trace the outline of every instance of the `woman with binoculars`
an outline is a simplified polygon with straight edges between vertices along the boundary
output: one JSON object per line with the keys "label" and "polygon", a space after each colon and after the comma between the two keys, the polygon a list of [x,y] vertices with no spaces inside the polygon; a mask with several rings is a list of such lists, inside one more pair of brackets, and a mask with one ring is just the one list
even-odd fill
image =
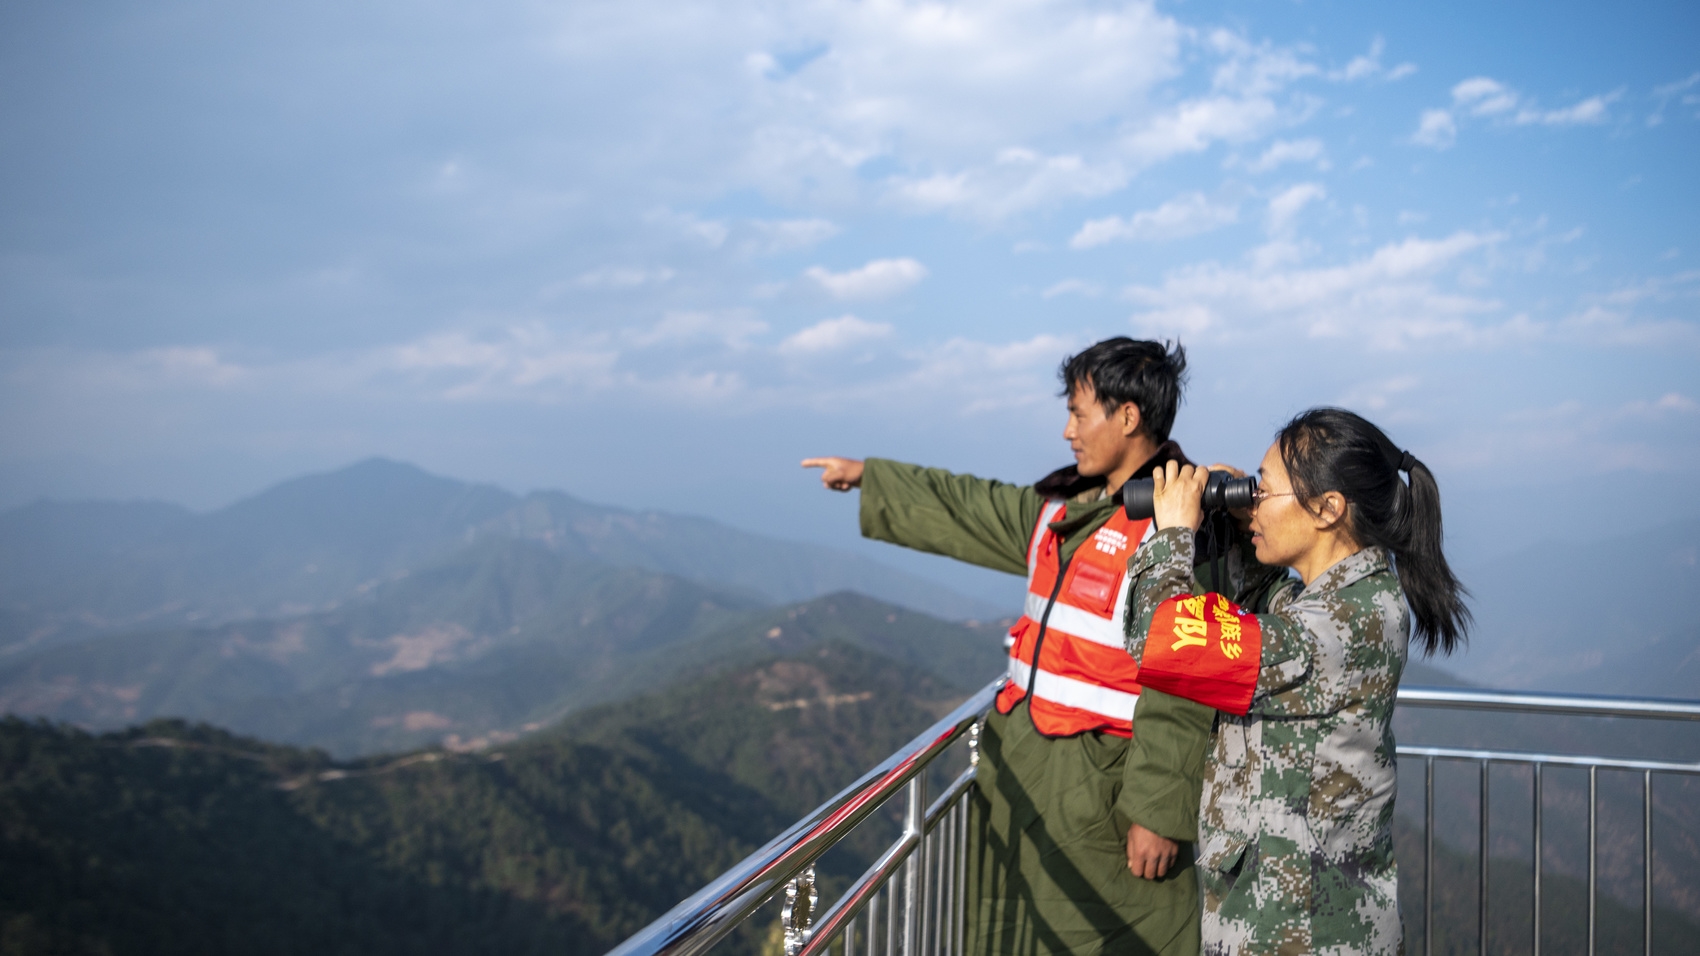
{"label": "woman with binoculars", "polygon": [[1397,767],[1391,724],[1395,694],[1412,633],[1425,651],[1450,651],[1464,639],[1469,620],[1462,587],[1444,560],[1438,487],[1428,469],[1371,423],[1349,411],[1324,408],[1304,412],[1283,427],[1259,467],[1260,489],[1239,516],[1258,563],[1292,570],[1242,607],[1216,594],[1193,595],[1194,535],[1204,520],[1203,495],[1209,471],[1172,462],[1155,473],[1152,504],[1157,530],[1131,558],[1127,643],[1146,689],[1184,697],[1218,709],[1214,737],[1205,772],[1197,861],[1203,892],[1203,949],[1206,954],[1395,953],[1402,949],[1391,828]]}

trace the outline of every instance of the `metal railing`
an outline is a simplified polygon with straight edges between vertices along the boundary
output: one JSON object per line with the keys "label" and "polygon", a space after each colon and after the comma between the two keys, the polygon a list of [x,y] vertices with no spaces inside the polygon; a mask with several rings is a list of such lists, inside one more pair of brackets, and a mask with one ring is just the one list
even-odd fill
{"label": "metal railing", "polygon": [[[967,803],[976,773],[979,724],[1005,680],[1001,676],[849,786],[709,884],[612,950],[608,956],[693,956],[712,947],[769,900],[784,899],[781,920],[786,956],[819,956],[831,951],[843,956],[955,956],[962,952],[966,929],[966,867],[969,833]],[[1476,762],[1480,769],[1479,950],[1488,953],[1490,765],[1530,765],[1533,773],[1533,956],[1540,956],[1542,885],[1542,770],[1548,766],[1581,767],[1589,771],[1588,858],[1588,954],[1594,954],[1596,933],[1598,772],[1602,770],[1637,771],[1642,774],[1643,884],[1643,951],[1651,956],[1653,934],[1653,778],[1655,774],[1700,775],[1700,764],[1508,751],[1399,746],[1397,755],[1424,761],[1424,953],[1429,956],[1433,945],[1435,849],[1435,761]],[[1400,706],[1534,714],[1700,721],[1700,702],[1409,687],[1397,692]],[[905,796],[904,825],[899,836],[826,912],[816,916],[815,861],[902,791]],[[970,749],[969,766],[930,804],[926,798],[926,769],[964,737]]]}
{"label": "metal railing", "polygon": [[[856,916],[860,910],[844,906],[853,895],[868,904],[912,854],[948,809],[955,811],[972,778],[972,765],[944,794],[954,802],[926,807],[924,770],[958,740],[975,728],[1004,682],[1001,676],[849,786],[706,886],[615,948],[608,956],[689,956],[706,951],[778,892],[787,896],[788,953],[796,954],[815,939],[828,936],[812,932],[813,864],[832,846],[906,787],[908,804],[904,833],[838,904],[819,921],[821,930]],[[926,887],[916,865],[905,870],[902,906],[889,906],[888,925],[901,907],[902,952],[919,954]],[[951,818],[966,821],[960,811]]]}
{"label": "metal railing", "polygon": [[[1588,770],[1587,954],[1595,956],[1598,926],[1598,777],[1600,769],[1641,773],[1642,849],[1642,953],[1653,953],[1654,898],[1653,781],[1655,774],[1700,775],[1700,764],[1573,755],[1415,746],[1398,746],[1398,756],[1422,759],[1424,766],[1424,901],[1423,924],[1424,956],[1432,956],[1434,937],[1435,761],[1476,762],[1479,778],[1477,949],[1484,956],[1489,952],[1491,764],[1519,765],[1531,767],[1532,853],[1532,908],[1530,926],[1533,956],[1542,952],[1544,768],[1552,765]],[[1619,717],[1700,722],[1700,701],[1687,701],[1414,687],[1400,689],[1397,702],[1404,707],[1490,711],[1557,716]]]}

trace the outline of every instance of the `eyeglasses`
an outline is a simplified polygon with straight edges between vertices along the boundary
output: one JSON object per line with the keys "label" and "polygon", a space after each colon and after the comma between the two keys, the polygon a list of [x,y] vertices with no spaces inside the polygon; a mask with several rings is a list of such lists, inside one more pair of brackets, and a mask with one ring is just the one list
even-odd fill
{"label": "eyeglasses", "polygon": [[1261,489],[1253,494],[1253,498],[1251,506],[1251,510],[1255,511],[1263,502],[1270,498],[1288,496],[1296,496],[1296,493],[1291,492],[1285,493],[1270,493]]}

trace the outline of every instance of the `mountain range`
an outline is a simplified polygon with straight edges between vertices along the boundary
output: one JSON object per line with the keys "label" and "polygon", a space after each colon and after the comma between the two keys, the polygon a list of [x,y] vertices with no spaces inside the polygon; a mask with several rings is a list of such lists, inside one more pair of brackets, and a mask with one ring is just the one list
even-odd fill
{"label": "mountain range", "polygon": [[[829,605],[845,614],[847,641],[926,644],[957,668],[996,670],[999,608],[855,555],[735,530],[707,519],[597,506],[551,490],[521,495],[428,474],[410,465],[375,458],[334,472],[297,478],[207,515],[160,503],[40,502],[0,514],[0,710],[112,728],[164,715],[206,720],[244,733],[348,756],[434,744],[481,746],[538,728],[573,710],[626,696],[735,647],[755,647],[793,620],[819,621]],[[1428,662],[1477,685],[1681,697],[1700,687],[1700,628],[1681,596],[1700,593],[1699,520],[1637,532],[1545,545],[1462,570],[1477,621],[1467,653]]]}
{"label": "mountain range", "polygon": [[160,502],[37,502],[0,514],[0,649],[37,646],[104,630],[181,625],[205,626],[243,619],[284,617],[328,609],[471,545],[492,541],[531,541],[564,558],[661,572],[772,603],[794,602],[848,589],[952,620],[994,617],[1007,611],[920,578],[846,552],[750,533],[703,518],[592,505],[555,490],[517,496],[501,489],[434,476],[408,464],[373,458],[334,472],[296,478],[206,515]]}
{"label": "mountain range", "polygon": [[997,626],[969,616],[995,610],[929,582],[851,555],[737,531],[703,519],[602,508],[550,491],[519,498],[493,488],[449,481],[391,461],[373,460],[330,474],[301,478],[207,516],[157,504],[39,503],[0,516],[0,711],[43,716],[101,729],[166,716],[208,721],[239,732],[349,755],[435,744],[475,748],[544,726],[571,710],[641,692],[705,661],[784,646],[784,634],[834,628],[844,640],[882,644],[901,658],[960,670],[977,684],[1000,666]]}
{"label": "mountain range", "polygon": [[1475,595],[1471,603],[1477,621],[1468,653],[1440,664],[1478,684],[1491,687],[1688,698],[1700,697],[1700,617],[1694,612],[1694,597],[1700,594],[1700,519],[1689,518],[1646,529],[1613,529],[1535,545],[1459,572]]}

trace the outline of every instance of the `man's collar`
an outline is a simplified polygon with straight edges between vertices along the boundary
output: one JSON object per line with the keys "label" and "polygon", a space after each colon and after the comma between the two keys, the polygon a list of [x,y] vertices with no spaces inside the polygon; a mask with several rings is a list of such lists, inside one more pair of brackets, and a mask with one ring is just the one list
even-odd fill
{"label": "man's collar", "polygon": [[[1080,476],[1077,465],[1070,465],[1053,472],[1035,483],[1034,490],[1046,498],[1058,498],[1073,501],[1093,501],[1103,497],[1103,489],[1107,482],[1106,476]],[[1185,464],[1191,464],[1177,442],[1170,440],[1162,444],[1148,460],[1129,479],[1149,477],[1154,470],[1172,460]],[[1089,498],[1082,497],[1092,491],[1098,492]]]}

